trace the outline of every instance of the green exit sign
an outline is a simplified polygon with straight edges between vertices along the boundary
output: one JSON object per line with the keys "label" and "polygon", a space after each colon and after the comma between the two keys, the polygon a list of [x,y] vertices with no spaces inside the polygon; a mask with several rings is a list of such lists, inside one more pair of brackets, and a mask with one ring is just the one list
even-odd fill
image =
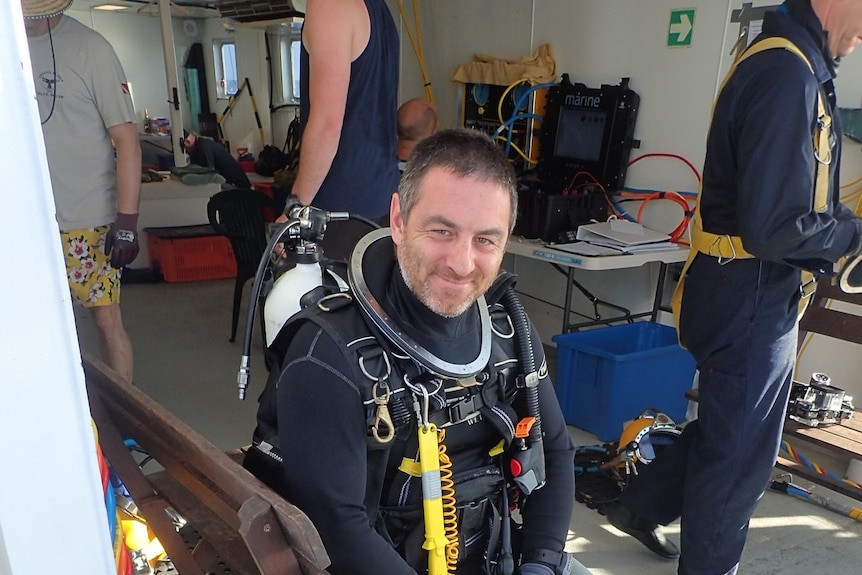
{"label": "green exit sign", "polygon": [[671,10],[668,32],[667,41],[667,47],[686,47],[691,45],[695,15],[695,9]]}

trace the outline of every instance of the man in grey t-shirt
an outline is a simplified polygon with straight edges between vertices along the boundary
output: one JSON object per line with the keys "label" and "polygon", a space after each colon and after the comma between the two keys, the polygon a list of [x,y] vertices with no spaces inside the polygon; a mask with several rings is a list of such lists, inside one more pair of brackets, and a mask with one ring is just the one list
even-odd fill
{"label": "man in grey t-shirt", "polygon": [[102,36],[64,14],[72,0],[22,0],[35,86],[67,273],[73,298],[90,310],[99,334],[103,361],[130,383],[133,377],[133,354],[130,340],[123,324],[119,303],[121,269],[135,258],[138,252],[137,226],[140,192],[141,154],[134,111],[125,74],[113,48]]}

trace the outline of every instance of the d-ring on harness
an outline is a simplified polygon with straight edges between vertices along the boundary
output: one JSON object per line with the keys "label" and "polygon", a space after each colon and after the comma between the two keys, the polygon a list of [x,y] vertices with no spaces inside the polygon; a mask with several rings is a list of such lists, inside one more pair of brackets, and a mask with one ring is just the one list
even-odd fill
{"label": "d-ring on harness", "polygon": [[[371,431],[374,439],[383,444],[387,443],[393,440],[395,436],[395,427],[388,406],[389,399],[391,395],[391,391],[387,383],[387,381],[391,374],[391,366],[387,352],[382,352],[382,356],[385,368],[385,372],[382,376],[376,377],[371,375],[367,370],[365,364],[365,356],[359,355],[359,366],[362,373],[371,380],[375,381],[372,387],[372,395],[376,408],[375,418],[371,427]],[[381,422],[385,426],[386,431],[382,436],[380,433],[380,426]]]}

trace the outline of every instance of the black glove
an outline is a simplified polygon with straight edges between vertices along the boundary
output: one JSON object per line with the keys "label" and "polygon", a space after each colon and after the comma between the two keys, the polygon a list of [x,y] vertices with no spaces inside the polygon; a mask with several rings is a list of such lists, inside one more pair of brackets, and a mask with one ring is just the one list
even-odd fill
{"label": "black glove", "polygon": [[110,255],[111,267],[118,269],[124,267],[133,261],[138,254],[139,248],[137,229],[138,214],[128,214],[118,213],[116,220],[112,225],[106,236],[104,251]]}
{"label": "black glove", "polygon": [[297,216],[296,215],[295,212],[304,206],[295,194],[291,194],[286,197],[285,206],[283,212],[289,219]]}

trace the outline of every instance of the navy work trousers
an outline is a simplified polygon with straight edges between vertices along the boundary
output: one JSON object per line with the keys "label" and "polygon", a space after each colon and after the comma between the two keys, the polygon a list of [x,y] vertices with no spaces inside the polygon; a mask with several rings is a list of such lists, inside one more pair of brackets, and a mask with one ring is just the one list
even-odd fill
{"label": "navy work trousers", "polygon": [[714,258],[698,255],[686,280],[681,321],[683,342],[696,358],[699,371],[698,419],[687,426],[679,439],[666,449],[629,482],[619,501],[636,515],[663,525],[681,517],[681,552],[678,575],[735,575],[745,542],[749,520],[769,480],[779,448],[796,351],[797,337],[794,285],[782,272],[750,260],[720,267]]}

